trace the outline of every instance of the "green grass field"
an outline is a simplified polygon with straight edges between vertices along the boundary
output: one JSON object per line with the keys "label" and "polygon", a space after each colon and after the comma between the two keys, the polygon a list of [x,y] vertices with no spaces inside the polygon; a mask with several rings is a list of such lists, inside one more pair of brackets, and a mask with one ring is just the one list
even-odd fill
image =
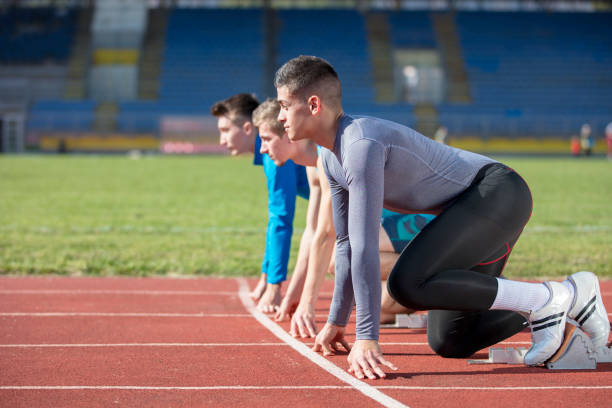
{"label": "green grass field", "polygon": [[[122,156],[6,156],[0,158],[0,274],[134,275],[258,275],[263,254],[267,211],[266,186],[262,168],[253,166],[248,158],[210,157],[143,157],[137,160]],[[582,269],[591,270],[602,276],[612,277],[612,163],[599,159],[503,158],[504,162],[519,171],[530,185],[534,198],[534,213],[507,266],[505,274],[509,277],[527,277],[562,276]],[[298,199],[290,268],[294,265],[300,234],[303,228],[307,201]]]}

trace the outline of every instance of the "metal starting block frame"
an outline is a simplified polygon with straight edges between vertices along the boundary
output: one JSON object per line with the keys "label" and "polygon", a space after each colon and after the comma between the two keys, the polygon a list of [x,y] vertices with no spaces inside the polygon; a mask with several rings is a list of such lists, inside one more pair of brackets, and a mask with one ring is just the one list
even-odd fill
{"label": "metal starting block frame", "polygon": [[381,327],[388,328],[405,328],[418,329],[427,327],[427,314],[397,314],[395,318],[395,323],[391,324],[387,324],[381,325]]}
{"label": "metal starting block frame", "polygon": [[[605,346],[596,351],[589,337],[581,330],[570,322],[566,324],[564,341],[558,351],[545,363],[545,367],[552,370],[573,370],[596,369],[598,363],[612,363],[612,348]],[[468,360],[468,364],[524,364],[524,357],[528,349],[521,347],[517,348],[489,348],[489,359],[473,360]]]}
{"label": "metal starting block frame", "polygon": [[528,350],[524,347],[512,348],[493,348],[493,347],[489,349],[489,355],[488,359],[476,359],[468,360],[468,364],[524,364],[524,356]]}

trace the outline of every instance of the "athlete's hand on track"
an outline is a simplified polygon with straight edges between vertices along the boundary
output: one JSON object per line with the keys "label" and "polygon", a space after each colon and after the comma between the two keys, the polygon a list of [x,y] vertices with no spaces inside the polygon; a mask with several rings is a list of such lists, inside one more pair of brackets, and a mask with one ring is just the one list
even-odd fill
{"label": "athlete's hand on track", "polygon": [[354,345],[347,359],[349,364],[348,372],[353,373],[357,378],[362,379],[366,376],[370,379],[384,378],[386,375],[381,366],[382,365],[386,366],[393,370],[397,370],[397,367],[384,358],[379,346],[378,341],[374,340],[357,340]]}
{"label": "athlete's hand on track", "polygon": [[329,356],[334,355],[336,351],[339,351],[339,344],[343,346],[348,351],[352,350],[344,337],[345,328],[343,327],[334,325],[328,322],[325,325],[319,334],[315,337],[315,343],[312,350],[316,352],[323,351],[324,356]]}
{"label": "athlete's hand on track", "polygon": [[314,305],[310,304],[302,304],[301,301],[292,317],[291,322],[290,334],[294,337],[298,337],[298,335],[303,338],[308,338],[306,337],[314,338],[317,334],[317,326],[315,322],[315,316]]}
{"label": "athlete's hand on track", "polygon": [[258,310],[264,313],[274,313],[278,309],[281,302],[281,284],[267,284],[266,289],[259,301],[257,307]]}
{"label": "athlete's hand on track", "polygon": [[267,284],[267,275],[262,273],[255,288],[250,292],[249,291],[249,295],[253,301],[257,302],[260,299],[264,292],[266,288]]}
{"label": "athlete's hand on track", "polygon": [[275,321],[280,322],[290,319],[292,314],[293,314],[298,306],[299,301],[299,297],[296,299],[290,298],[290,296],[285,296],[282,301],[280,306],[277,311],[274,317]]}

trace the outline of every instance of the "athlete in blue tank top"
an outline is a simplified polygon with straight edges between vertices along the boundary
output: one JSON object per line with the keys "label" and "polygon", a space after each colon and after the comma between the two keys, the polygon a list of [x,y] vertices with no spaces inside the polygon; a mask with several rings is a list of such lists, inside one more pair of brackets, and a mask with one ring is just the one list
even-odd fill
{"label": "athlete in blue tank top", "polygon": [[272,312],[280,303],[280,284],[286,280],[290,249],[296,198],[298,195],[308,199],[309,189],[305,168],[289,160],[284,166],[276,166],[269,156],[260,152],[261,142],[251,118],[252,113],[258,105],[258,101],[250,94],[237,94],[212,106],[211,113],[217,118],[220,135],[220,144],[226,147],[232,155],[247,153],[253,153],[253,164],[263,166],[268,192],[268,222],[266,231],[265,252],[262,264],[262,275],[257,288],[250,294],[254,299],[259,301],[258,306],[260,310]]}

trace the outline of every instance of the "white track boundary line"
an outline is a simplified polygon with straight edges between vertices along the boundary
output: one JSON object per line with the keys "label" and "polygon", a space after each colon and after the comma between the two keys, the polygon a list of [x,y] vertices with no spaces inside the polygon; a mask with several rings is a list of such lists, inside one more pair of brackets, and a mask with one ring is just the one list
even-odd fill
{"label": "white track boundary line", "polygon": [[0,348],[78,348],[131,347],[255,347],[278,346],[287,346],[286,343],[278,342],[280,343],[110,343],[106,344],[100,343],[82,343],[60,344],[0,344]]}
{"label": "white track boundary line", "polygon": [[[173,290],[167,290],[163,291],[157,290],[114,290],[94,289],[90,290],[86,289],[76,289],[72,290],[68,289],[0,289],[0,294],[11,295],[37,295],[41,294],[48,295],[82,295],[99,294],[122,295],[139,295],[162,296],[184,295],[203,296],[232,296],[237,294],[231,291],[221,291]],[[332,296],[333,292],[320,292],[319,296]],[[601,292],[602,296],[612,296],[612,292]]]}
{"label": "white track boundary line", "polygon": [[[217,295],[228,296],[235,295],[235,292],[229,291],[210,291],[184,290],[148,290],[144,289],[140,290],[128,290],[119,289],[117,290],[107,289],[35,289],[0,289],[0,294],[16,294],[30,295],[43,294],[47,295],[64,294],[73,294],[77,295],[84,294],[114,294],[121,295],[125,294],[148,295],[156,296],[171,295]],[[319,296],[332,296],[334,292],[320,292]],[[602,296],[612,296],[612,292],[601,292]],[[2,279],[10,279],[10,277],[0,277],[0,283]]]}
{"label": "white track boundary line", "polygon": [[545,390],[561,390],[584,389],[592,390],[605,389],[612,389],[612,385],[609,386],[606,385],[602,386],[518,386],[514,387],[492,386],[488,387],[470,386],[457,386],[455,387],[451,386],[447,387],[439,386],[440,387],[432,386],[377,386],[376,388],[380,389],[411,390],[440,390],[438,391],[447,390],[472,390],[495,391],[501,391],[532,390],[536,390],[540,391]]}
{"label": "white track boundary line", "polygon": [[83,386],[0,386],[0,390],[186,390],[190,391],[209,390],[298,390],[323,389],[341,389],[352,390],[354,387],[339,385],[322,385],[318,386],[194,386],[190,387],[168,386]]}
{"label": "white track boundary line", "polygon": [[381,392],[374,387],[364,382],[359,380],[317,353],[313,351],[303,343],[293,338],[278,325],[271,320],[264,314],[256,309],[252,301],[248,295],[249,289],[247,282],[244,278],[237,278],[239,286],[239,296],[244,306],[255,319],[280,339],[306,358],[319,366],[340,380],[348,384],[360,392],[386,407],[395,408],[408,408],[406,405]]}
{"label": "white track boundary line", "polygon": [[[336,390],[354,390],[353,386],[337,385],[299,386],[192,386],[194,387],[162,386],[29,386],[0,386],[0,390],[146,390],[144,391],[171,390],[202,391],[211,390],[303,390],[319,389],[323,390],[327,389]],[[539,387],[535,386],[505,387],[493,386],[489,387],[463,386],[454,387],[416,386],[373,386],[377,390],[390,390],[432,391],[430,390],[445,391],[480,390],[481,391],[514,391],[518,390],[529,391],[562,390],[603,390],[612,389],[612,386],[543,386]]]}
{"label": "white track boundary line", "polygon": [[0,317],[168,317],[172,318],[181,317],[199,318],[204,317],[211,317],[215,318],[219,317],[224,318],[238,317],[243,318],[252,316],[249,314],[225,314],[203,313],[116,313],[94,312],[44,312],[40,313],[32,312],[8,312],[6,313],[0,313]]}
{"label": "white track boundary line", "polygon": [[[409,346],[429,346],[429,342],[379,342],[379,345],[384,346],[382,345],[396,346],[394,345]],[[496,344],[501,345],[522,344],[529,345],[533,344],[529,341],[509,341],[507,342],[501,342]]]}
{"label": "white track boundary line", "polygon": [[204,296],[212,295],[229,296],[235,296],[236,292],[226,291],[182,291],[178,290],[170,291],[148,290],[95,290],[79,289],[71,290],[67,289],[59,290],[39,289],[41,290],[31,289],[1,289],[0,294],[11,295],[95,295],[99,294],[110,295],[136,295],[159,296],[187,295]]}
{"label": "white track boundary line", "polygon": [[[72,347],[77,348],[127,347],[255,347],[278,346],[290,346],[284,342],[267,342],[265,343],[50,343],[28,344],[0,344],[0,348],[68,348]],[[380,342],[380,346],[428,346],[428,342]],[[498,344],[523,344],[528,345],[532,342],[504,342]],[[304,343],[307,347],[311,347],[313,344]]]}
{"label": "white track boundary line", "polygon": [[[250,317],[250,314],[242,314],[238,313],[234,314],[194,313],[123,313],[101,312],[0,312],[0,317],[20,317],[24,316],[37,317],[64,317],[68,316],[101,317]],[[612,312],[607,314],[612,317]],[[410,343],[400,343],[403,344],[412,344]],[[518,343],[516,342],[507,342],[510,343]]]}
{"label": "white track boundary line", "polygon": [[[236,293],[232,291],[206,291],[188,290],[184,291],[180,290],[130,290],[94,289],[90,290],[86,289],[6,289],[0,289],[0,294],[11,295],[81,295],[100,294],[123,295],[142,295],[161,296],[184,295],[205,296],[209,295],[230,296],[236,296]],[[333,292],[320,292],[319,296],[332,296]],[[5,279],[1,277],[0,279]]]}

